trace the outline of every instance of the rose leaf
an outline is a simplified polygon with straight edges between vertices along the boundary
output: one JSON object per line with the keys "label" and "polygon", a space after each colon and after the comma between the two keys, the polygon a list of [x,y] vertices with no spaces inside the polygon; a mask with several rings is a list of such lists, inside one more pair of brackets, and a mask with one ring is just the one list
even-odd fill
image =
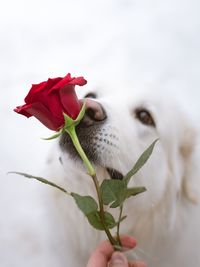
{"label": "rose leaf", "polygon": [[92,212],[93,213],[97,212],[98,206],[95,200],[90,196],[82,196],[78,194],[74,193],[71,193],[71,194],[75,201],[78,207],[83,213],[85,216],[89,216]]}
{"label": "rose leaf", "polygon": [[124,181],[128,184],[129,180],[130,182],[131,177],[135,175],[144,165],[148,160],[152,153],[155,145],[158,140],[157,138],[142,154],[139,158],[134,166],[124,177]]}
{"label": "rose leaf", "polygon": [[126,185],[123,180],[104,180],[102,183],[100,188],[104,205],[108,205],[112,203],[113,203],[111,206],[112,208],[120,206],[125,199],[126,197]]}
{"label": "rose leaf", "polygon": [[8,172],[8,174],[15,174],[23,176],[30,179],[34,179],[39,181],[43,183],[51,186],[54,187],[67,194],[70,195],[70,193],[65,190],[65,189],[60,186],[59,186],[56,184],[42,177],[34,176],[26,173],[20,172]]}
{"label": "rose leaf", "polygon": [[[100,213],[99,211],[95,211],[97,212],[90,213],[87,217],[88,220],[91,225],[96,229],[100,230],[104,230],[104,228],[101,220]],[[115,222],[115,220],[113,216],[108,212],[104,212],[104,218],[105,226],[109,229],[110,229],[114,228],[117,224],[117,222]]]}
{"label": "rose leaf", "polygon": [[142,193],[146,191],[146,188],[144,187],[133,187],[131,188],[127,188],[126,191],[126,199],[132,196],[134,196],[138,194]]}

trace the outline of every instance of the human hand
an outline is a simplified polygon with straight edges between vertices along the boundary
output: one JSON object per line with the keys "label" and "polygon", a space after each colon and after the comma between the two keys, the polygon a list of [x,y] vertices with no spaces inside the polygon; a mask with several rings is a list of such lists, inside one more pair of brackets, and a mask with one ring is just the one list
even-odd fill
{"label": "human hand", "polygon": [[[105,241],[101,243],[100,244],[92,254],[86,267],[146,267],[146,265],[142,262],[128,262],[128,261],[125,255],[121,252],[114,252],[114,250],[112,246],[109,241]],[[136,245],[136,241],[134,238],[127,236],[122,236],[121,239],[122,245],[124,248],[126,250],[134,248]]]}

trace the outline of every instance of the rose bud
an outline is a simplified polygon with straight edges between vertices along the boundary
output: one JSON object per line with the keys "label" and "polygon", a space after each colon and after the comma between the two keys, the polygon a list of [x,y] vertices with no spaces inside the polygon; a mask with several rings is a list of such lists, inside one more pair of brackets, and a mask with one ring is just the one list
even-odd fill
{"label": "rose bud", "polygon": [[64,113],[74,120],[77,118],[81,109],[81,105],[79,101],[75,92],[75,85],[83,86],[88,82],[82,77],[75,78],[71,78],[71,74],[67,74],[64,78],[59,77],[54,79],[49,78],[48,80],[38,84],[33,84],[28,94],[24,99],[25,103],[24,105],[16,107],[14,111],[27,117],[35,116],[35,117],[48,128],[55,131],[59,131],[63,127],[65,123],[64,117]]}

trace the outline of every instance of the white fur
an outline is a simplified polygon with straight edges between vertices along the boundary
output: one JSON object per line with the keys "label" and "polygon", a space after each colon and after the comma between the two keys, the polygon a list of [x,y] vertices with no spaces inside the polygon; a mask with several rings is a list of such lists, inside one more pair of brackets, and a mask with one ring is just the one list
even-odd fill
{"label": "white fur", "polygon": [[[109,178],[104,166],[115,168],[125,174],[133,165],[142,152],[157,138],[159,139],[152,156],[147,163],[135,176],[131,182],[131,186],[145,186],[148,191],[127,201],[124,212],[128,217],[122,224],[122,233],[134,236],[138,242],[137,248],[128,256],[146,261],[149,267],[193,267],[200,266],[200,234],[199,230],[200,220],[199,192],[200,184],[200,175],[198,163],[199,156],[197,127],[193,123],[185,111],[166,94],[133,88],[127,89],[123,88],[118,92],[109,88],[105,90],[97,90],[99,97],[96,101],[100,102],[106,110],[108,118],[104,127],[106,132],[116,137],[110,137],[115,146],[107,145],[102,156],[102,166],[95,167],[100,180]],[[87,221],[75,205],[72,199],[56,191],[51,200],[54,208],[51,212],[54,223],[52,227],[53,231],[51,238],[58,241],[58,249],[65,262],[65,266],[80,267],[85,265],[91,252],[101,239],[106,239],[105,235],[91,228]],[[50,159],[50,172],[52,177],[57,177],[56,182],[71,191],[83,194],[89,194],[95,196],[95,192],[93,184],[82,165],[69,159],[67,152],[63,155],[57,145],[52,152]],[[142,124],[133,115],[134,109],[141,106],[150,110],[155,120],[156,128],[150,127]],[[61,165],[58,159],[61,154],[63,158],[64,166]]]}

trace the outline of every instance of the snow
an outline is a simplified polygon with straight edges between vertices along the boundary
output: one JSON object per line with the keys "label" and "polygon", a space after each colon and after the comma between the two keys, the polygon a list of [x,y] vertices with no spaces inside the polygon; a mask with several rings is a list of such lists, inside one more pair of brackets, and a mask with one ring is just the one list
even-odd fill
{"label": "snow", "polygon": [[63,76],[70,71],[74,76],[84,75],[87,80],[114,83],[119,85],[118,89],[127,84],[138,85],[148,83],[158,87],[162,90],[169,90],[183,101],[189,110],[198,116],[200,69],[200,21],[199,16],[200,4],[199,0],[170,0],[166,1],[154,0],[103,0],[99,1],[85,0],[42,0],[28,1],[22,0],[14,1],[1,1],[0,16],[0,72],[1,95],[0,100],[1,138],[0,143],[0,207],[1,211],[0,220],[0,265],[4,267],[21,266],[58,266],[58,262],[54,261],[45,245],[45,232],[41,225],[46,225],[48,215],[40,205],[40,197],[41,185],[15,175],[7,175],[8,171],[22,171],[36,174],[43,168],[50,145],[39,138],[49,136],[49,131],[34,119],[34,123],[19,116],[12,111],[14,107],[23,103],[23,99],[32,83],[38,83],[50,77]]}

